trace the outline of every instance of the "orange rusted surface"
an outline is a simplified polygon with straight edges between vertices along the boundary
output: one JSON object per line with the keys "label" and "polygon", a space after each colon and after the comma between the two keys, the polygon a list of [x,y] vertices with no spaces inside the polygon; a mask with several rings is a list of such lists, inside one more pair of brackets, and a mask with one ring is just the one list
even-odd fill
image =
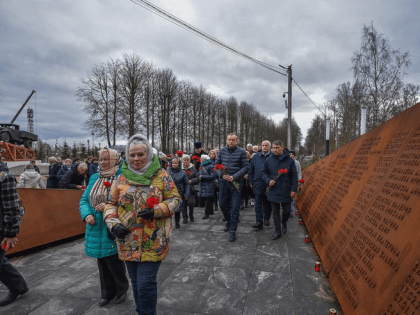
{"label": "orange rusted surface", "polygon": [[333,287],[345,314],[382,314],[420,314],[420,117],[420,103],[409,109],[313,165],[302,171],[305,182],[303,191],[296,201],[314,244],[321,257],[324,268],[329,275]]}
{"label": "orange rusted surface", "polygon": [[18,193],[25,207],[26,212],[22,219],[19,236],[18,237],[19,241],[16,247],[7,251],[7,254],[24,250],[84,233],[85,229],[85,225],[80,216],[79,209],[79,204],[83,191],[78,190],[42,189],[18,188]]}
{"label": "orange rusted surface", "polygon": [[1,141],[0,142],[0,151],[5,158],[5,161],[25,161],[36,160],[35,154],[35,150],[31,149],[21,146]]}

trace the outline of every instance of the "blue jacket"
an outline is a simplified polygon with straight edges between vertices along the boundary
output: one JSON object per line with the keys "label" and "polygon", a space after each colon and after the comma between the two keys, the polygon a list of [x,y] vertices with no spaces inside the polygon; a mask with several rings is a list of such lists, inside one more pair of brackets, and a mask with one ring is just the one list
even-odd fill
{"label": "blue jacket", "polygon": [[170,168],[169,172],[171,177],[174,181],[179,193],[182,198],[183,201],[188,200],[190,197],[190,186],[187,173],[183,170],[182,170],[180,165],[176,169]]}
{"label": "blue jacket", "polygon": [[278,175],[278,170],[283,169],[288,169],[288,174],[283,174],[277,179],[275,184],[269,191],[267,198],[267,200],[271,202],[284,203],[288,203],[292,201],[291,197],[290,195],[292,191],[297,192],[298,177],[296,167],[294,160],[290,157],[286,148],[280,156],[273,155],[268,158],[264,163],[262,173],[263,178],[267,186],[271,180],[275,179]]}
{"label": "blue jacket", "polygon": [[[249,165],[248,158],[245,150],[237,146],[231,149],[227,147],[223,147],[219,152],[217,156],[216,164],[222,164],[226,169],[226,174],[233,176],[234,180],[239,183],[244,180],[244,175],[248,173]],[[220,179],[223,180],[222,177],[223,176],[222,172],[218,171],[217,173]]]}
{"label": "blue jacket", "polygon": [[89,178],[93,175],[97,173],[97,171],[99,164],[92,163],[89,165],[88,172],[88,176]]}
{"label": "blue jacket", "polygon": [[59,188],[59,186],[60,180],[59,180],[57,175],[61,167],[62,166],[58,163],[56,163],[54,164],[49,166],[49,176],[47,180],[47,188]]}
{"label": "blue jacket", "polygon": [[269,151],[266,157],[262,151],[255,154],[253,158],[251,159],[248,174],[248,184],[253,186],[253,190],[254,194],[264,195],[267,185],[264,180],[262,176],[262,171],[264,163],[273,153]]}
{"label": "blue jacket", "polygon": [[[89,202],[89,195],[94,185],[98,178],[98,174],[94,174],[90,179],[89,184],[80,201],[79,205],[79,209],[83,222],[88,215],[93,215],[95,220],[95,225],[86,224],[85,237],[85,249],[86,255],[96,258],[102,258],[117,254],[117,248],[115,242],[108,238],[107,233],[106,225],[103,218],[103,212],[96,212]],[[121,166],[116,175],[118,177],[121,173]]]}
{"label": "blue jacket", "polygon": [[214,185],[213,183],[216,178],[217,174],[213,171],[215,165],[213,164],[209,161],[205,161],[201,166],[203,168],[199,170],[199,176],[201,176],[200,185],[200,190],[198,194],[198,196],[206,198],[215,196],[214,195]]}

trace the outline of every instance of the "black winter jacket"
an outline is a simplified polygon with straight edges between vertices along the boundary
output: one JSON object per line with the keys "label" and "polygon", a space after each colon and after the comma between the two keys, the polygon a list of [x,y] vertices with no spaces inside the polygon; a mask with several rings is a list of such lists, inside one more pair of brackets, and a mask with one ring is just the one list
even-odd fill
{"label": "black winter jacket", "polygon": [[[245,150],[237,146],[233,148],[223,147],[219,152],[217,157],[216,164],[222,164],[226,169],[226,174],[233,176],[234,180],[238,183],[244,181],[244,175],[248,173],[249,165],[248,158]],[[216,172],[221,180],[223,176],[222,172]]]}
{"label": "black winter jacket", "polygon": [[49,166],[49,176],[47,180],[47,188],[59,188],[59,184],[60,182],[57,175],[61,167],[62,166],[58,163],[56,163],[54,164]]}
{"label": "black winter jacket", "polygon": [[291,192],[297,192],[298,177],[295,162],[289,155],[288,150],[287,152],[286,148],[280,156],[272,155],[264,162],[262,173],[263,178],[266,184],[268,185],[270,181],[275,179],[278,175],[278,171],[281,169],[288,169],[288,174],[282,174],[277,180],[274,186],[270,189],[267,197],[268,201],[272,202],[281,203],[288,203],[292,201],[291,196]]}
{"label": "black winter jacket", "polygon": [[195,192],[192,187],[194,186],[194,190],[195,188],[198,193],[199,189],[199,176],[198,172],[195,168],[195,167],[191,162],[188,168],[181,167],[186,173],[187,171],[191,174],[189,176],[187,172],[187,175],[189,180],[191,180],[190,188],[190,192],[191,194],[195,194]]}
{"label": "black winter jacket", "polygon": [[66,173],[67,173],[69,169],[68,170],[67,165],[63,165],[60,169],[57,175],[59,181],[61,181],[61,180]]}
{"label": "black winter jacket", "polygon": [[176,169],[170,168],[169,173],[172,178],[174,181],[179,193],[182,198],[183,201],[188,200],[190,196],[190,186],[188,178],[187,173],[178,166]]}
{"label": "black winter jacket", "polygon": [[60,188],[63,189],[77,189],[76,186],[80,186],[84,185],[84,182],[85,174],[80,175],[77,171],[77,168],[80,163],[73,165],[62,178],[60,182]]}

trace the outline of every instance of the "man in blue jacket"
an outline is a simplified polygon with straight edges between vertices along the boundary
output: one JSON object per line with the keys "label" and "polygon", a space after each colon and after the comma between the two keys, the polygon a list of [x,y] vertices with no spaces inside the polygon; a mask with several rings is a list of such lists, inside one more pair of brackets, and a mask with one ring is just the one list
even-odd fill
{"label": "man in blue jacket", "polygon": [[[227,136],[227,144],[228,146],[221,149],[217,157],[216,164],[224,164],[226,175],[221,172],[217,172],[220,179],[219,184],[219,204],[223,213],[226,223],[224,231],[226,232],[230,230],[230,237],[229,241],[234,242],[236,239],[236,231],[238,222],[241,197],[241,192],[244,182],[244,175],[248,173],[249,164],[246,151],[237,146],[238,141],[237,134],[232,133]],[[232,183],[237,182],[237,187]]]}
{"label": "man in blue jacket", "polygon": [[262,142],[262,151],[258,152],[254,156],[251,160],[248,175],[248,181],[255,195],[255,207],[256,223],[252,225],[252,227],[262,231],[263,227],[263,222],[268,227],[271,214],[271,203],[267,200],[266,191],[267,185],[264,181],[262,174],[262,170],[264,163],[272,154],[270,151],[271,147],[270,141],[266,140]]}
{"label": "man in blue jacket", "polygon": [[[270,186],[267,198],[271,203],[272,210],[275,229],[275,233],[272,237],[273,240],[278,240],[281,236],[282,229],[284,234],[287,232],[287,223],[291,210],[291,202],[297,191],[298,176],[294,160],[289,155],[289,151],[285,148],[280,140],[275,140],[273,143],[273,155],[268,158],[264,163],[262,173],[265,183]],[[282,218],[280,220],[280,203],[283,209]]]}

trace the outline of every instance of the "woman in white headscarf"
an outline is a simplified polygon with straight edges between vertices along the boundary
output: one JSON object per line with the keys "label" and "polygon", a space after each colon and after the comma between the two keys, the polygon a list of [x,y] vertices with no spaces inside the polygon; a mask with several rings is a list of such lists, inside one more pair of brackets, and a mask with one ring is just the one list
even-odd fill
{"label": "woman in white headscarf", "polygon": [[115,242],[111,233],[108,233],[106,225],[103,219],[103,213],[105,205],[108,200],[111,187],[112,184],[121,173],[122,160],[117,151],[105,147],[100,153],[100,163],[98,168],[98,172],[91,176],[88,186],[80,202],[80,211],[82,219],[86,222],[85,243],[85,251],[88,256],[97,258],[101,288],[101,299],[98,306],[105,306],[115,297],[114,303],[119,304],[125,301],[127,292],[129,285],[126,275],[126,268],[124,262],[118,258],[117,249]]}

